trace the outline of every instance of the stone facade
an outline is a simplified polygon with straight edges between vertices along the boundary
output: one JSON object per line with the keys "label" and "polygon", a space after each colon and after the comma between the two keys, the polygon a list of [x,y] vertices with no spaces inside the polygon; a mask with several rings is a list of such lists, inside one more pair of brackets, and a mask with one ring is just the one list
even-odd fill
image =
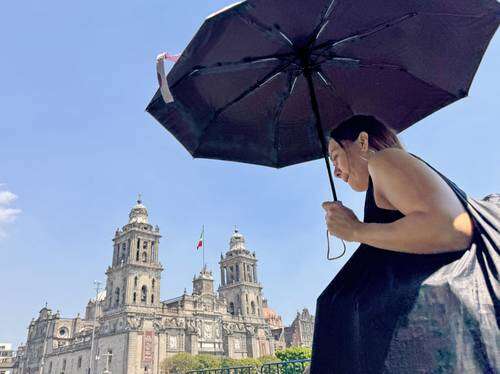
{"label": "stone facade", "polygon": [[220,264],[221,282],[217,292],[214,291],[214,280],[212,272],[205,267],[193,279],[193,288],[190,294],[185,290],[182,296],[160,302],[161,275],[163,268],[159,261],[158,252],[161,235],[158,227],[153,227],[148,221],[148,211],[139,199],[129,214],[129,222],[114,233],[112,262],[106,271],[106,288],[96,298],[88,302],[84,317],[62,318],[59,312],[54,313],[47,306],[40,310],[38,317],[29,324],[27,342],[19,363],[19,373],[56,374],[89,373],[112,373],[117,374],[160,373],[160,364],[166,358],[181,352],[227,356],[233,358],[256,357],[273,354],[277,346],[282,348],[282,344],[274,338],[272,329],[277,327],[275,322],[282,319],[275,312],[269,321],[269,309],[262,295],[262,286],[258,280],[256,253],[247,249],[243,235],[235,230],[230,240],[228,252],[221,254]]}
{"label": "stone facade", "polygon": [[13,374],[16,358],[16,352],[12,350],[12,345],[9,343],[0,343],[0,374]]}
{"label": "stone facade", "polygon": [[271,325],[271,330],[275,343],[276,350],[284,349],[293,346],[308,347],[312,347],[313,334],[314,330],[314,316],[309,313],[308,309],[304,308],[302,312],[298,312],[294,320],[290,326],[275,326]]}

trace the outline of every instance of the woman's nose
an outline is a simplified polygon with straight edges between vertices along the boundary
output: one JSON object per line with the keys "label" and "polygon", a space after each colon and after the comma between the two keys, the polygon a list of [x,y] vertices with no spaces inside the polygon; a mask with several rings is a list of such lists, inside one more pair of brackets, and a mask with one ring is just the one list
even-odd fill
{"label": "woman's nose", "polygon": [[338,178],[341,178],[342,173],[340,169],[336,166],[335,167],[334,172],[334,176]]}

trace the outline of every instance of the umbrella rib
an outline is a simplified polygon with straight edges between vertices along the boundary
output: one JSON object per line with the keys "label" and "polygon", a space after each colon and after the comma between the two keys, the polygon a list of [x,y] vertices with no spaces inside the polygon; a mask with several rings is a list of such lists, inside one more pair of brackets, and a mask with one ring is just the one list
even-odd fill
{"label": "umbrella rib", "polygon": [[[438,86],[419,77],[412,73],[402,66],[390,64],[364,62],[359,59],[343,57],[332,57],[327,61],[334,62],[332,61],[340,62],[339,66],[353,67],[373,69],[387,69],[401,71],[407,74],[425,84],[439,90],[443,91],[457,98],[461,97],[453,93],[448,90]],[[320,62],[317,66],[321,66]]]}
{"label": "umbrella rib", "polygon": [[363,32],[359,32],[337,41],[328,41],[321,44],[313,48],[313,50],[322,49],[330,49],[340,44],[351,41],[365,38],[381,31],[387,28],[394,26],[398,24],[414,17],[418,15],[437,16],[464,17],[462,18],[480,18],[484,16],[484,14],[470,14],[448,13],[419,12],[418,12],[412,12],[404,15],[398,18],[385,22]]}
{"label": "umbrella rib", "polygon": [[279,41],[280,43],[292,48],[294,47],[292,40],[280,30],[276,28],[270,27],[264,24],[254,17],[248,14],[243,14],[240,10],[235,13],[245,22],[259,31],[270,39]]}
{"label": "umbrella rib", "polygon": [[287,58],[293,56],[293,53],[287,53],[285,54],[281,54],[261,56],[252,58],[246,58],[240,61],[232,62],[219,62],[212,65],[206,66],[196,66],[192,68],[192,70],[180,77],[174,84],[170,85],[170,89],[172,90],[186,79],[194,76],[213,73],[222,72],[226,72],[230,71],[234,69],[236,70],[241,69],[246,65],[250,65],[264,62],[268,62],[273,60],[280,61],[288,61]]}
{"label": "umbrella rib", "polygon": [[373,27],[367,30],[362,32],[358,32],[338,41],[328,41],[314,47],[313,50],[323,49],[328,50],[341,44],[352,41],[362,39],[377,33],[381,31],[394,26],[400,23],[412,18],[417,15],[416,11],[411,13],[408,13],[400,17],[384,22]]}
{"label": "umbrella rib", "polygon": [[371,63],[361,62],[358,67],[364,68],[387,69],[398,70],[403,72],[409,75],[413,78],[417,80],[426,85],[438,90],[443,91],[458,99],[460,96],[448,90],[428,81],[421,78],[417,76],[413,73],[402,67],[397,65],[385,64],[375,64]]}
{"label": "umbrella rib", "polygon": [[276,158],[275,162],[277,167],[279,166],[279,121],[282,112],[283,111],[286,100],[290,97],[292,93],[297,79],[299,75],[298,73],[289,73],[288,82],[288,86],[286,91],[283,96],[280,100],[277,106],[276,112],[273,120],[274,132],[274,142],[276,153]]}
{"label": "umbrella rib", "polygon": [[284,71],[291,63],[291,62],[286,63],[286,64],[275,69],[251,86],[246,90],[221,108],[216,111],[212,121],[216,119],[221,113],[239,101],[243,99],[253,92],[266,84],[271,80]]}
{"label": "umbrella rib", "polygon": [[309,46],[313,44],[317,40],[328,24],[330,20],[329,21],[329,16],[330,16],[333,10],[333,6],[336,1],[337,0],[331,0],[329,5],[325,10],[321,17],[321,20],[313,32],[310,40],[308,43]]}
{"label": "umbrella rib", "polygon": [[194,158],[197,151],[203,142],[205,136],[208,128],[215,122],[219,115],[230,107],[243,99],[258,89],[266,84],[271,80],[284,71],[292,62],[287,62],[287,63],[275,69],[266,75],[235,98],[227,103],[222,107],[215,111],[215,112],[208,124],[205,127],[198,143],[198,145],[192,154]]}
{"label": "umbrella rib", "polygon": [[343,98],[338,95],[334,89],[333,84],[328,78],[321,68],[319,68],[316,72],[317,74],[326,86],[331,92],[334,97],[340,101],[348,108],[353,116],[354,112],[350,104],[346,102]]}

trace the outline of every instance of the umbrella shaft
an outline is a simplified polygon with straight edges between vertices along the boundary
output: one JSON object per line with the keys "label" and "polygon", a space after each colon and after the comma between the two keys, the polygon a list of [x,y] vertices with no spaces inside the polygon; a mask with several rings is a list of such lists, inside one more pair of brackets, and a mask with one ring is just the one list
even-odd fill
{"label": "umbrella shaft", "polygon": [[324,135],[323,129],[320,116],[319,108],[315,92],[314,85],[312,77],[312,71],[308,67],[304,67],[304,75],[307,81],[310,94],[311,104],[313,112],[315,117],[315,121],[316,127],[320,141],[323,155],[325,162],[328,174],[331,189],[334,201],[338,201],[333,179],[330,163],[328,157],[326,139]]}

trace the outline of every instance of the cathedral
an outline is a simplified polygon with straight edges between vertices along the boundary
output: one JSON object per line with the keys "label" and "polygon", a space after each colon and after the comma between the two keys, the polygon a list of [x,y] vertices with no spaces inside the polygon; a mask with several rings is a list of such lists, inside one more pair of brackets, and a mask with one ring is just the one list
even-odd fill
{"label": "cathedral", "polygon": [[61,318],[59,312],[53,313],[46,305],[39,313],[37,319],[33,319],[29,325],[26,345],[20,348],[16,372],[44,374],[111,373],[129,374],[142,373],[160,373],[161,361],[180,352],[195,354],[210,354],[234,358],[257,357],[274,354],[275,350],[292,345],[311,346],[314,319],[306,309],[300,313],[290,327],[284,327],[280,316],[269,307],[262,294],[262,286],[258,278],[256,253],[247,249],[243,235],[236,229],[230,239],[229,248],[220,258],[220,285],[215,292],[213,274],[205,267],[193,278],[192,293],[185,291],[181,296],[164,301],[160,300],[161,275],[163,269],[158,256],[161,235],[159,228],[149,223],[147,210],[140,199],[130,212],[128,224],[115,231],[112,261],[106,272],[106,289],[88,303],[84,317]]}

